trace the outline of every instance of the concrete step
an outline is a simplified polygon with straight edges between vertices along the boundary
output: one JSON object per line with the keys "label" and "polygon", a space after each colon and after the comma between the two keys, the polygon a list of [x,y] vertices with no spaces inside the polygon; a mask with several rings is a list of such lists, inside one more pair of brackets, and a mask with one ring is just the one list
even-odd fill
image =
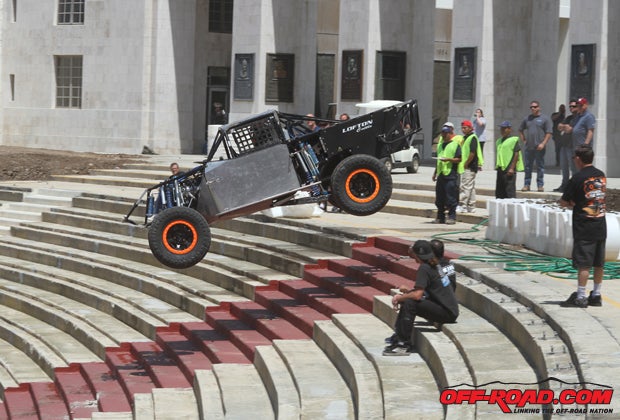
{"label": "concrete step", "polygon": [[[270,281],[292,279],[296,277],[261,265],[239,260],[215,253],[207,255],[203,262],[181,272],[164,267],[153,257],[145,239],[137,238],[130,236],[101,232],[84,228],[78,228],[50,223],[41,223],[34,225],[24,225],[13,228],[13,236],[43,243],[49,243],[72,248],[78,248],[95,252],[99,255],[98,259],[121,269],[148,276],[182,289],[186,292],[200,296],[215,303],[238,300],[245,296],[249,298],[253,296],[255,287],[266,284]],[[58,217],[46,217],[46,219],[67,221],[75,218],[62,216]],[[156,276],[151,273],[155,270]]]}
{"label": "concrete step", "polygon": [[372,363],[355,343],[331,321],[316,321],[313,338],[316,343],[325,353],[336,367],[351,390],[355,405],[356,419],[371,419],[384,418],[383,396],[381,383],[378,375]]}
{"label": "concrete step", "polygon": [[105,176],[110,177],[121,176],[124,178],[132,178],[152,180],[154,185],[155,184],[171,176],[170,168],[162,168],[158,169],[149,167],[145,168],[139,168],[137,166],[130,168],[124,168],[122,172],[114,169],[99,169],[90,171],[89,175],[94,176]]}
{"label": "concrete step", "polygon": [[[610,311],[604,307],[599,308],[591,307],[587,310],[574,310],[560,307],[559,303],[574,290],[574,279],[568,287],[566,282],[553,281],[550,277],[547,281],[541,281],[541,277],[535,273],[511,273],[481,262],[458,260],[456,266],[477,281],[481,281],[490,288],[506,295],[510,301],[514,300],[530,310],[526,311],[535,314],[541,319],[534,326],[535,330],[543,328],[541,332],[531,334],[541,348],[549,375],[571,378],[576,376],[580,381],[601,383],[614,387],[619,385],[620,361],[605,355],[620,353],[620,342],[609,329],[610,322],[617,322],[618,318],[616,311]],[[612,400],[611,404],[601,408],[620,409],[617,402]],[[539,324],[545,324],[553,330],[553,335],[545,331],[544,326]],[[557,387],[557,383],[550,382],[550,386]],[[562,344],[552,344],[559,339]]]}
{"label": "concrete step", "polygon": [[[23,283],[33,287],[38,287],[53,293],[60,293],[68,298],[104,312],[127,324],[138,332],[148,337],[155,337],[155,328],[173,320],[195,320],[197,319],[183,312],[183,319],[179,316],[168,317],[171,307],[143,294],[123,286],[113,284],[107,281],[79,274],[59,268],[47,266],[22,260],[10,261],[3,255],[1,268],[3,278],[18,283]],[[20,252],[28,252],[23,249],[14,249]],[[141,308],[141,301],[147,306]],[[41,258],[42,254],[32,254]],[[0,247],[4,253],[7,249]]]}
{"label": "concrete step", "polygon": [[355,419],[355,407],[350,390],[335,366],[331,363],[323,351],[311,340],[276,340],[273,345],[287,367],[297,388],[300,399],[301,413],[301,418],[324,418]]}
{"label": "concrete step", "polygon": [[[32,244],[30,249],[22,253],[22,258],[28,258],[32,261],[36,261],[42,255],[49,255],[48,250],[53,249],[58,260],[48,262],[52,264],[60,262],[66,270],[70,270],[81,274],[94,277],[126,287],[134,288],[144,294],[151,296],[185,311],[198,318],[202,317],[205,307],[217,304],[208,298],[210,294],[216,295],[218,299],[222,299],[222,294],[236,298],[221,288],[200,282],[196,279],[191,279],[191,286],[184,285],[174,278],[173,272],[167,270],[161,274],[152,275],[150,267],[135,263],[129,263],[124,259],[58,245],[44,240],[49,236],[60,237],[54,233],[41,232],[36,241],[27,241]],[[12,241],[8,238],[4,244],[12,243],[17,246],[27,240]],[[76,237],[74,246],[80,247],[80,239]],[[59,236],[65,239],[70,237]]]}
{"label": "concrete step", "polygon": [[51,180],[61,182],[70,182],[88,184],[110,186],[118,186],[144,189],[149,188],[162,180],[146,180],[138,178],[127,178],[116,176],[106,175],[108,176],[73,175],[51,175]]}
{"label": "concrete step", "polygon": [[254,364],[258,373],[262,379],[277,418],[283,420],[300,419],[301,409],[299,393],[288,369],[277,350],[272,346],[258,346],[255,353]]}
{"label": "concrete step", "polygon": [[[201,419],[225,420],[225,414],[221,392],[214,373],[212,370],[199,370],[195,372],[195,377],[193,385],[194,390],[197,400],[199,414]],[[137,394],[136,397],[145,398]],[[136,414],[138,408],[136,405]]]}
{"label": "concrete step", "polygon": [[[142,336],[115,319],[95,309],[62,297],[56,294],[37,289],[23,284],[18,286],[13,282],[5,280],[0,280],[0,304],[28,314],[72,336],[98,356],[104,358],[105,348],[118,345],[122,341],[134,341],[146,340],[146,337]],[[96,319],[96,323],[91,320]]]}
{"label": "concrete step", "polygon": [[234,418],[243,419],[254,418],[267,420],[276,418],[265,387],[255,367],[250,364],[218,364],[213,366],[213,372],[217,381],[219,388],[215,393],[221,395],[224,412],[226,413],[226,418]]}
{"label": "concrete step", "polygon": [[49,377],[53,377],[55,368],[67,366],[70,362],[89,362],[99,360],[99,357],[70,335],[50,325],[23,312],[5,306],[0,304],[0,338],[11,343],[18,349],[28,355]]}
{"label": "concrete step", "polygon": [[[384,339],[392,335],[393,330],[379,318],[369,314],[339,314],[333,316],[333,322],[339,331],[338,336],[340,341],[347,343],[349,353],[357,354],[356,359],[360,357],[358,351],[374,365],[383,395],[383,418],[444,418],[444,409],[439,402],[440,389],[435,379],[434,372],[427,362],[424,354],[418,350],[406,357],[393,357],[381,355],[385,347]],[[351,359],[351,355],[343,352],[343,356]],[[407,389],[408,393],[403,393],[402,389]],[[340,360],[340,363],[353,363]],[[357,351],[350,346],[357,346]]]}
{"label": "concrete step", "polygon": [[25,353],[10,342],[4,340],[0,340],[0,364],[2,367],[2,377],[0,381],[2,388],[1,390],[2,394],[7,387],[15,387],[22,383],[50,381],[50,378],[44,370],[38,365]]}

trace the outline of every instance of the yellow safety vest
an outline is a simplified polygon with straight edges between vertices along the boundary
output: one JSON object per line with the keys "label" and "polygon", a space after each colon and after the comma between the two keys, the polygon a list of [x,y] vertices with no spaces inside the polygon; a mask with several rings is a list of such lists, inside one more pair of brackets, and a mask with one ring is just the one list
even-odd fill
{"label": "yellow safety vest", "polygon": [[[465,164],[469,156],[470,152],[471,141],[475,136],[477,140],[476,134],[472,134],[467,137],[464,141],[462,145],[462,159],[459,165],[460,167],[461,173],[463,173],[465,169]],[[484,161],[480,144],[479,140],[477,143],[477,150],[476,152],[478,160],[478,166],[482,168]]]}
{"label": "yellow safety vest", "polygon": [[[439,143],[438,142],[437,153],[438,158],[443,157],[450,158],[454,158],[458,149],[460,146],[458,141],[453,140],[445,145],[441,139]],[[437,159],[436,172],[439,175],[449,176],[452,171],[454,163],[450,162],[447,162]],[[463,172],[461,169],[461,165],[457,165],[457,173],[459,174]]]}
{"label": "yellow safety vest", "polygon": [[[500,169],[505,171],[510,164],[513,158],[515,145],[519,140],[519,136],[512,136],[505,139],[498,138],[496,142],[496,168],[500,168]],[[518,151],[518,159],[514,169],[517,171],[523,171],[524,167],[522,155],[522,151]]]}

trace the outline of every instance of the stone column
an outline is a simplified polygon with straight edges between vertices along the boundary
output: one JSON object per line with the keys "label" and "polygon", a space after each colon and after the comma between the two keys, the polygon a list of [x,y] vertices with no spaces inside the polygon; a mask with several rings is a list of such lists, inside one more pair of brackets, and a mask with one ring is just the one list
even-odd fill
{"label": "stone column", "polygon": [[[234,2],[233,27],[233,41],[231,63],[232,82],[231,91],[231,107],[230,120],[235,121],[269,109],[277,109],[284,112],[301,113],[313,112],[314,105],[316,62],[316,32],[317,0],[238,0]],[[279,101],[266,101],[274,92],[267,92],[267,86],[268,68],[271,73],[269,77],[274,77],[267,54],[290,54],[294,56],[293,102]],[[253,54],[252,100],[235,99],[235,54]],[[276,76],[286,77],[283,69]]]}

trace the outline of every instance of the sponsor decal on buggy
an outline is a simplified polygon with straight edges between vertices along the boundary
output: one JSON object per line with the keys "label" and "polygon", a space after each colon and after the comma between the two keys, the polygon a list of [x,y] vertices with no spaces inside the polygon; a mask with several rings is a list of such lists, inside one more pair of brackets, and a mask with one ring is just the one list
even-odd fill
{"label": "sponsor decal on buggy", "polygon": [[[485,403],[489,405],[497,405],[503,413],[554,414],[613,414],[615,409],[604,406],[611,404],[614,390],[606,385],[587,383],[568,383],[556,378],[549,378],[544,381],[529,384],[496,382],[475,386],[468,384],[462,384],[445,388],[440,395],[440,402],[445,405],[455,405]],[[538,385],[548,381],[556,381],[564,384],[563,389],[559,390],[547,389],[539,389]],[[498,384],[515,386],[515,388],[502,389],[489,386]],[[536,388],[528,389],[523,389],[523,386],[536,386]],[[574,389],[566,388],[565,385],[576,386]]]}
{"label": "sponsor decal on buggy", "polygon": [[342,129],[342,134],[353,132],[358,133],[365,130],[372,128],[373,124],[373,120],[369,118],[369,120],[358,123]]}

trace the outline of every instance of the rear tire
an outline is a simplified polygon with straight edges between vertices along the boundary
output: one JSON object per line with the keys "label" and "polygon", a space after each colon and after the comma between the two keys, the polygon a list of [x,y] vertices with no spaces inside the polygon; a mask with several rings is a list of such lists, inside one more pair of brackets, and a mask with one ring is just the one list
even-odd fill
{"label": "rear tire", "polygon": [[406,168],[408,173],[417,173],[419,169],[420,165],[420,159],[418,155],[414,155],[412,158],[411,162]]}
{"label": "rear tire", "polygon": [[202,260],[210,248],[211,238],[209,226],[203,216],[195,210],[185,207],[175,207],[164,210],[156,215],[148,231],[148,239],[150,248],[156,259],[166,266],[177,269],[191,267]]}
{"label": "rear tire", "polygon": [[331,177],[332,195],[332,201],[339,204],[340,208],[347,213],[359,216],[366,216],[380,211],[390,199],[392,191],[392,178],[384,163],[374,157],[367,155],[354,155],[346,158],[337,165]]}

